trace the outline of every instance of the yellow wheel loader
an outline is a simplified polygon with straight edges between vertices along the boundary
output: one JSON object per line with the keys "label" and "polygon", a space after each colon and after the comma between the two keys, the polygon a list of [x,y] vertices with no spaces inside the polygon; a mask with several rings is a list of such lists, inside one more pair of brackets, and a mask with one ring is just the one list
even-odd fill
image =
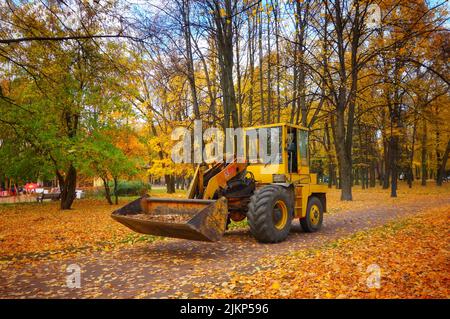
{"label": "yellow wheel loader", "polygon": [[[309,161],[308,130],[300,126],[280,123],[246,128],[244,163],[236,159],[231,163],[218,163],[211,166],[198,165],[185,199],[173,199],[153,198],[147,195],[134,201],[112,213],[112,218],[139,233],[203,241],[219,241],[231,220],[236,221],[247,219],[252,234],[259,242],[272,243],[283,241],[288,236],[293,218],[299,218],[301,226],[305,232],[315,232],[321,228],[326,205],[326,186],[318,183],[316,174],[310,173]],[[271,150],[271,154],[281,154],[268,162],[250,154],[259,154],[258,150],[262,147],[272,148],[275,146],[278,150]],[[259,133],[263,130],[270,133],[262,138]],[[252,136],[256,136],[256,139],[248,140]]]}

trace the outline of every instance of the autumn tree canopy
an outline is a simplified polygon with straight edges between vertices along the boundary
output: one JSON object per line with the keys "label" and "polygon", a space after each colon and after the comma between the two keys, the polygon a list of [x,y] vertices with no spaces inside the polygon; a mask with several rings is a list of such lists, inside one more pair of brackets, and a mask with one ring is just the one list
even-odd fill
{"label": "autumn tree canopy", "polygon": [[320,174],[328,177],[328,184],[342,189],[341,200],[352,200],[352,186],[374,187],[377,181],[395,197],[398,178],[405,179],[412,186],[414,178],[424,184],[432,177],[440,184],[445,176],[450,147],[449,45],[448,18],[445,1],[368,0],[364,1],[325,0],[321,1],[261,0],[173,0],[162,2],[94,1],[2,0],[0,11],[0,181],[10,179],[25,181],[33,178],[56,175],[62,188],[61,208],[70,208],[74,198],[77,179],[80,175],[100,177],[105,184],[140,174],[163,179],[169,192],[174,192],[176,183],[189,177],[194,169],[191,164],[176,165],[170,161],[171,131],[178,126],[192,128],[194,119],[201,119],[205,127],[242,127],[280,122],[300,124],[311,129],[310,148],[312,154],[311,165]]}

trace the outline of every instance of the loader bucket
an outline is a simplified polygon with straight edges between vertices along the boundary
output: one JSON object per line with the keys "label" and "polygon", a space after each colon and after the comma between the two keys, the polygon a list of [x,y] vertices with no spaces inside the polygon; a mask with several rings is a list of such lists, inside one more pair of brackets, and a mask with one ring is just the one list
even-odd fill
{"label": "loader bucket", "polygon": [[227,200],[223,197],[217,200],[185,199],[175,199],[151,198],[147,195],[136,200],[117,210],[112,213],[112,218],[133,230],[140,233],[166,237],[170,237],[202,241],[217,241],[223,236],[226,226],[228,213]]}

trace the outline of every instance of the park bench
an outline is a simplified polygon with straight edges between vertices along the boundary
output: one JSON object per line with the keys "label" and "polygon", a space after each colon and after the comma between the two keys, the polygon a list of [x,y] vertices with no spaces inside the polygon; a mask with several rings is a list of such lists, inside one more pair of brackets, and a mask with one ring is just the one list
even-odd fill
{"label": "park bench", "polygon": [[43,202],[43,200],[47,199],[51,199],[52,201],[56,201],[60,199],[61,194],[59,193],[40,193],[39,195],[38,193],[37,199],[36,197],[37,202]]}

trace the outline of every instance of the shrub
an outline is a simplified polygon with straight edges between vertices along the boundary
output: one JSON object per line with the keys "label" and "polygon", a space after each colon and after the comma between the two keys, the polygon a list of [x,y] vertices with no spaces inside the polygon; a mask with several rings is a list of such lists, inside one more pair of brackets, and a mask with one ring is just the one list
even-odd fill
{"label": "shrub", "polygon": [[[118,184],[117,188],[117,192],[118,196],[137,196],[142,195],[148,192],[149,189],[151,189],[151,185],[149,183],[145,183],[141,181],[119,181]],[[113,196],[113,193],[114,183],[110,181],[109,187],[110,185],[111,192]]]}

